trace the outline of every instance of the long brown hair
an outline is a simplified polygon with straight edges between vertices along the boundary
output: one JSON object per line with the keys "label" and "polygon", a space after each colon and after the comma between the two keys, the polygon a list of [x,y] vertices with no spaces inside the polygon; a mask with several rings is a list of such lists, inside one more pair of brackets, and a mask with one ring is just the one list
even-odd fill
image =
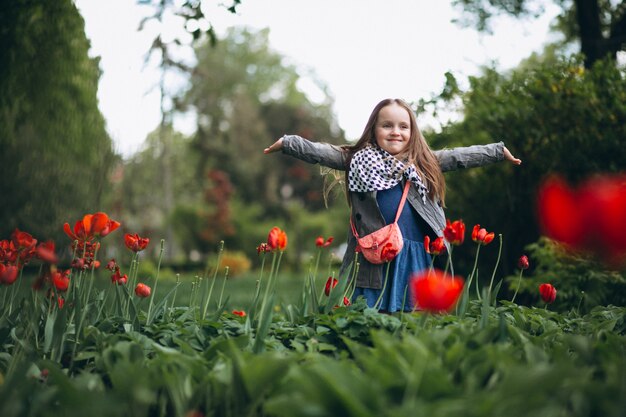
{"label": "long brown hair", "polygon": [[428,188],[429,192],[429,197],[434,200],[437,197],[445,206],[445,181],[438,160],[428,145],[417,125],[415,114],[411,108],[404,100],[398,99],[385,99],[378,103],[373,110],[367,122],[360,139],[353,145],[347,145],[343,147],[348,153],[346,160],[346,192],[348,185],[348,174],[351,159],[356,152],[364,148],[370,144],[376,144],[375,133],[375,128],[379,113],[384,107],[392,104],[396,104],[404,108],[409,113],[411,133],[409,142],[405,150],[400,154],[396,155],[399,159],[407,161],[409,164],[413,164]]}

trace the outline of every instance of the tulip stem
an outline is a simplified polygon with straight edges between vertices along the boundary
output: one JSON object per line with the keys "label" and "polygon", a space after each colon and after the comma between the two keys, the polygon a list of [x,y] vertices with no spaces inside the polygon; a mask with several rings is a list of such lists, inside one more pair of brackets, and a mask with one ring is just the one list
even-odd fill
{"label": "tulip stem", "polygon": [[499,248],[497,260],[493,270],[490,282],[488,291],[489,303],[491,303],[491,296],[492,286],[497,269],[498,268],[501,256],[502,247],[503,241],[502,234],[498,234],[499,240]]}
{"label": "tulip stem", "polygon": [[374,306],[374,307],[377,311],[382,305],[383,296],[386,289],[391,262],[387,262],[386,264],[387,268],[386,270],[385,277],[381,291],[381,292]]}
{"label": "tulip stem", "polygon": [[147,316],[146,325],[150,325],[152,321],[151,313],[154,303],[154,299],[157,287],[161,263],[163,255],[164,249],[164,244],[165,240],[161,238],[160,247],[160,251],[154,283],[150,297],[150,299]]}
{"label": "tulip stem", "polygon": [[[224,241],[220,241],[220,247],[219,249],[212,281],[208,294],[206,298],[201,318],[203,319],[207,316],[206,315],[212,294],[213,289],[217,276],[224,248]],[[207,284],[208,286],[208,281]]]}
{"label": "tulip stem", "polygon": [[520,271],[519,275],[516,289],[511,301],[513,304],[521,284],[521,280],[523,273],[523,269],[520,269]]}

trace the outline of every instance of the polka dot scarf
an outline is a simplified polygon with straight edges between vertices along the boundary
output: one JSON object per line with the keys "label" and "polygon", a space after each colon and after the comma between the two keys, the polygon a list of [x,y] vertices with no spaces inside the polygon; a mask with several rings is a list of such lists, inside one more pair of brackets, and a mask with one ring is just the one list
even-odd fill
{"label": "polka dot scarf", "polygon": [[348,178],[349,182],[348,187],[350,191],[359,192],[367,192],[377,190],[386,190],[394,187],[401,181],[403,177],[412,182],[416,187],[424,203],[426,202],[427,189],[413,164],[409,165],[397,159],[387,152],[378,146],[368,146],[354,153],[350,164]]}

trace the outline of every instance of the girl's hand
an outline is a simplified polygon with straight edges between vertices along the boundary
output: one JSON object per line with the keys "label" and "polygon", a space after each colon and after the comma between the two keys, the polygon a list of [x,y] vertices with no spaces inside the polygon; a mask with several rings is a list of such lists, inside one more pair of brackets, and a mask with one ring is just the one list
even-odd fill
{"label": "girl's hand", "polygon": [[522,163],[521,159],[515,158],[511,153],[505,146],[503,149],[503,151],[505,160],[509,161],[514,164],[516,165],[520,165]]}
{"label": "girl's hand", "polygon": [[264,154],[267,154],[279,151],[282,149],[283,145],[283,140],[284,139],[280,138],[273,144],[267,148],[264,149]]}

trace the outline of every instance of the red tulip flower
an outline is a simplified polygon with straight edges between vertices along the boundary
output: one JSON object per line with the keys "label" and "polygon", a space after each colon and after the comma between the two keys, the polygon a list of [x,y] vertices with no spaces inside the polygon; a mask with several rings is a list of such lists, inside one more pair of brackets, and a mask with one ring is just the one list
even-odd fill
{"label": "red tulip flower", "polygon": [[390,262],[396,257],[398,253],[397,249],[395,249],[391,243],[388,243],[382,248],[381,253],[381,259],[386,262]]}
{"label": "red tulip flower", "polygon": [[350,300],[346,297],[344,297],[343,300],[343,305],[346,306],[350,306],[351,304]]}
{"label": "red tulip flower", "polygon": [[525,255],[523,255],[519,258],[518,263],[518,268],[524,270],[525,270],[529,268],[529,260],[527,256]]}
{"label": "red tulip flower", "polygon": [[18,251],[25,249],[29,250],[35,247],[37,240],[33,238],[31,234],[21,231],[16,228],[12,234],[11,237]]}
{"label": "red tulip flower", "polygon": [[424,238],[424,247],[426,252],[433,255],[437,256],[438,255],[446,250],[444,239],[443,237],[437,237],[431,244],[430,238],[427,234]]}
{"label": "red tulip flower", "polygon": [[287,245],[287,235],[284,231],[277,227],[273,227],[270,231],[268,235],[267,244],[272,250],[279,249],[280,251],[284,251]]}
{"label": "red tulip flower", "polygon": [[552,303],[556,300],[557,290],[550,284],[544,283],[539,286],[539,292],[543,301],[548,304]]}
{"label": "red tulip flower", "polygon": [[145,298],[150,296],[151,292],[151,288],[148,286],[142,283],[138,283],[135,289],[135,293],[138,297]]}
{"label": "red tulip flower", "polygon": [[473,229],[472,234],[472,240],[477,243],[481,245],[486,245],[492,242],[495,236],[493,232],[488,233],[485,228],[480,228],[480,224],[476,224]]}
{"label": "red tulip flower", "polygon": [[53,285],[56,287],[57,291],[64,292],[69,288],[70,280],[69,276],[70,270],[67,270],[63,272],[58,271],[52,272],[51,277]]}
{"label": "red tulip flower", "polygon": [[330,237],[325,241],[323,237],[321,236],[317,237],[317,238],[315,243],[317,247],[327,247],[331,244],[334,239],[334,237]]}
{"label": "red tulip flower", "polygon": [[331,289],[333,289],[337,286],[338,282],[338,280],[332,277],[329,277],[325,285],[325,289],[324,292],[326,296],[329,296],[331,291]]}
{"label": "red tulip flower", "polygon": [[8,285],[12,285],[16,281],[18,277],[18,268],[14,265],[5,265],[0,262],[0,284]]}
{"label": "red tulip flower", "polygon": [[425,271],[413,275],[410,279],[410,284],[412,291],[413,301],[417,308],[434,313],[449,312],[455,305],[462,292],[464,281],[459,277],[451,277],[440,270],[436,269],[432,271]]}
{"label": "red tulip flower", "polygon": [[139,252],[145,249],[149,243],[150,239],[141,237],[137,234],[130,234],[126,233],[124,237],[126,247],[134,252]]}
{"label": "red tulip flower", "polygon": [[59,309],[63,309],[65,303],[65,299],[61,296],[60,295],[57,299],[57,302]]}
{"label": "red tulip flower", "polygon": [[233,310],[232,313],[234,315],[242,317],[246,317],[246,312],[242,310]]}
{"label": "red tulip flower", "polygon": [[445,239],[451,244],[457,246],[461,245],[464,241],[465,231],[465,225],[462,220],[457,220],[451,223],[448,218],[446,221],[446,226],[443,232]]}
{"label": "red tulip flower", "polygon": [[120,223],[109,218],[107,214],[102,212],[100,212],[93,214],[86,214],[83,219],[76,222],[72,230],[67,222],[64,225],[64,232],[73,240],[77,240],[80,242],[86,242],[98,237],[104,237],[115,230],[120,227]]}

